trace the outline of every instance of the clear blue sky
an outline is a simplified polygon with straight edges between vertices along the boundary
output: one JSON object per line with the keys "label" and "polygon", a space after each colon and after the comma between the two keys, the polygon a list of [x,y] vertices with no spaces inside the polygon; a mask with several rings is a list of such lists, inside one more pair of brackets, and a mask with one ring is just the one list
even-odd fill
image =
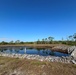
{"label": "clear blue sky", "polygon": [[76,33],[76,0],[0,0],[0,41],[4,40],[7,41],[14,40],[14,41],[18,39],[22,41],[33,41],[51,36],[55,37],[56,40],[58,40],[62,38],[62,37],[66,39],[66,37],[75,33]]}

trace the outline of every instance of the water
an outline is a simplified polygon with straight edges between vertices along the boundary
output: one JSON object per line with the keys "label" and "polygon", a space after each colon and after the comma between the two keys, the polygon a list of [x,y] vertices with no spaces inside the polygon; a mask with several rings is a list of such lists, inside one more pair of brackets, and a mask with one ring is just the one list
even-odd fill
{"label": "water", "polygon": [[45,49],[44,47],[44,49],[38,48],[39,49],[35,48],[31,48],[21,47],[10,47],[6,48],[0,48],[0,53],[10,53],[10,54],[14,53],[19,54],[35,54],[43,56],[60,56],[58,57],[65,56],[69,56],[69,54],[67,54],[59,52],[53,51],[49,49]]}

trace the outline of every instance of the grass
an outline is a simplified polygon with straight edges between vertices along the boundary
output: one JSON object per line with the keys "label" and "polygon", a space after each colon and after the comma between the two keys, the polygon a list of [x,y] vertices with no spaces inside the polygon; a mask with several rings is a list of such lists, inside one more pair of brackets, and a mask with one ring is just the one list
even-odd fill
{"label": "grass", "polygon": [[[7,46],[24,46],[37,47],[51,47],[60,45],[64,45],[64,44],[17,44],[13,45],[0,45],[0,46],[4,46],[2,47]],[[65,45],[65,46],[69,46],[67,45]]]}
{"label": "grass", "polygon": [[[0,58],[0,75],[10,75],[8,74],[15,72],[13,71],[18,71],[16,72],[21,74],[19,75],[76,75],[76,65],[72,64],[66,64],[53,62],[49,62],[45,61],[43,62],[35,60],[20,59],[11,58],[1,57]],[[15,75],[17,75],[16,73]]]}

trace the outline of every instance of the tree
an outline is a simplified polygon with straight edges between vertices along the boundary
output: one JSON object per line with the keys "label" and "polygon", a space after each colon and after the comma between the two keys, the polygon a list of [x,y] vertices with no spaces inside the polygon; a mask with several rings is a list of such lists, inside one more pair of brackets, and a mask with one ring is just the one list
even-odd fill
{"label": "tree", "polygon": [[20,44],[24,44],[23,40],[22,42],[21,40]]}
{"label": "tree", "polygon": [[40,44],[41,43],[39,39],[38,38],[37,44]]}
{"label": "tree", "polygon": [[46,43],[45,42],[44,38],[43,40],[42,38],[42,44]]}
{"label": "tree", "polygon": [[13,44],[15,42],[13,40],[9,42],[9,44]]}
{"label": "tree", "polygon": [[20,43],[20,40],[16,40],[15,43],[18,44]]}
{"label": "tree", "polygon": [[3,45],[8,44],[8,42],[2,41],[1,44]]}
{"label": "tree", "polygon": [[72,41],[73,40],[73,36],[71,35],[67,37],[70,39],[68,40]]}
{"label": "tree", "polygon": [[49,43],[53,41],[54,37],[48,37],[48,39]]}
{"label": "tree", "polygon": [[48,41],[46,37],[45,39],[44,39],[46,44],[47,44],[47,40]]}
{"label": "tree", "polygon": [[73,37],[75,40],[76,42],[76,33],[74,33]]}
{"label": "tree", "polygon": [[62,36],[62,41],[64,41],[64,38]]}

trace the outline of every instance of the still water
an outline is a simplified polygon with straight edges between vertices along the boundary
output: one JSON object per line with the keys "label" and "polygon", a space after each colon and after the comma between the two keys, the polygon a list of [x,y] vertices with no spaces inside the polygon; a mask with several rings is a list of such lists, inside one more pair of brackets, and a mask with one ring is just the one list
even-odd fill
{"label": "still water", "polygon": [[11,53],[22,54],[34,54],[44,56],[60,56],[58,57],[65,56],[69,56],[69,54],[61,53],[62,52],[53,51],[50,49],[43,48],[45,49],[39,48],[33,48],[19,47],[9,47],[5,48],[0,48],[0,53],[8,53],[13,54]]}

